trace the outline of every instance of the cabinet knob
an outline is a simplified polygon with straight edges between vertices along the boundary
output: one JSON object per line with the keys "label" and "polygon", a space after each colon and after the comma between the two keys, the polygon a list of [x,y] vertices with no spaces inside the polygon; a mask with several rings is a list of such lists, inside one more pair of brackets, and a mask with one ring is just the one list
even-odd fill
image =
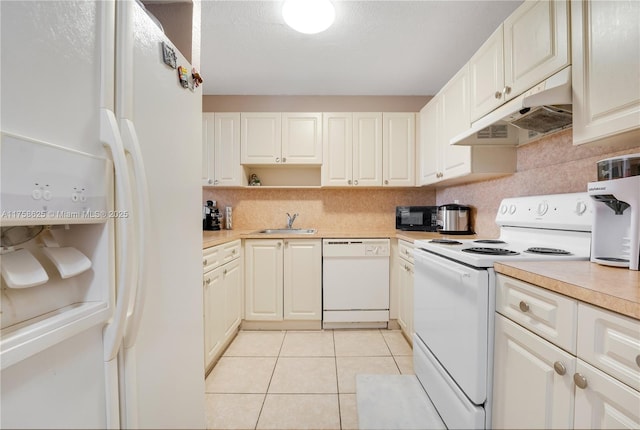
{"label": "cabinet knob", "polygon": [[565,375],[566,373],[566,368],[562,362],[558,361],[557,360],[554,364],[554,369],[558,375]]}
{"label": "cabinet knob", "polygon": [[223,270],[223,274],[225,277],[228,272],[227,269],[225,269]]}
{"label": "cabinet knob", "polygon": [[500,99],[502,96],[502,92],[498,91],[497,90],[494,94],[494,96],[496,99]]}
{"label": "cabinet knob", "polygon": [[208,181],[208,184],[212,184],[213,182],[213,180],[212,179],[208,179],[207,183]]}
{"label": "cabinet knob", "polygon": [[354,180],[354,185],[358,185],[358,180]]}
{"label": "cabinet knob", "polygon": [[233,249],[232,252],[233,255],[235,255],[237,251],[236,249]]}
{"label": "cabinet knob", "polygon": [[520,301],[519,305],[519,309],[523,312],[528,312],[530,308],[528,304],[526,302],[522,301]]}
{"label": "cabinet knob", "polygon": [[348,185],[352,185],[352,180],[348,180]]}
{"label": "cabinet knob", "polygon": [[503,95],[507,95],[510,94],[511,90],[511,87],[507,86],[506,85],[503,89]]}
{"label": "cabinet knob", "polygon": [[586,388],[588,384],[586,379],[583,375],[579,373],[575,373],[573,377],[575,385],[580,388],[585,389]]}
{"label": "cabinet knob", "polygon": [[388,185],[389,183],[388,179],[387,181],[386,179],[384,182],[385,185]]}
{"label": "cabinet knob", "polygon": [[205,282],[208,286],[211,282],[211,278],[207,278]]}
{"label": "cabinet knob", "polygon": [[214,185],[216,185],[220,182],[218,180],[214,180]]}
{"label": "cabinet knob", "polygon": [[286,162],[286,157],[283,157],[282,160],[283,163]]}
{"label": "cabinet knob", "polygon": [[637,366],[640,367],[640,355],[637,355],[635,359]]}
{"label": "cabinet knob", "polygon": [[279,250],[282,246],[282,243],[280,242],[277,243],[277,247]]}
{"label": "cabinet knob", "polygon": [[278,156],[276,159],[277,164],[278,163],[280,162],[280,158]]}
{"label": "cabinet knob", "polygon": [[208,260],[206,259],[204,259],[203,262],[203,266],[206,266],[208,264]]}

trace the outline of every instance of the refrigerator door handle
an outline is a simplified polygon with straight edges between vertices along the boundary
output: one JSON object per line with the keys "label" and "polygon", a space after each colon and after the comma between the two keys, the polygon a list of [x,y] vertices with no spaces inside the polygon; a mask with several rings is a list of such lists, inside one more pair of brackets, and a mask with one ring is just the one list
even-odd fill
{"label": "refrigerator door handle", "polygon": [[147,285],[146,279],[147,261],[147,249],[148,223],[150,219],[150,207],[146,172],[135,127],[132,121],[125,119],[121,119],[121,128],[125,150],[131,158],[133,169],[133,180],[135,184],[138,204],[134,212],[134,222],[136,226],[138,261],[137,274],[137,283],[135,296],[127,318],[127,323],[124,338],[124,348],[130,348],[135,344],[144,307]]}
{"label": "refrigerator door handle", "polygon": [[[116,306],[112,321],[104,328],[104,361],[111,361],[116,357],[124,335],[127,314],[132,294],[132,289],[135,284],[135,273],[132,269],[132,265],[135,264],[135,256],[130,256],[130,241],[134,236],[132,230],[132,222],[126,218],[122,217],[116,220],[118,233],[116,247],[118,267],[116,278]],[[118,211],[131,214],[133,203],[128,167],[123,145],[114,113],[106,108],[101,108],[100,117],[100,138],[104,145],[110,149],[115,169],[116,202]]]}

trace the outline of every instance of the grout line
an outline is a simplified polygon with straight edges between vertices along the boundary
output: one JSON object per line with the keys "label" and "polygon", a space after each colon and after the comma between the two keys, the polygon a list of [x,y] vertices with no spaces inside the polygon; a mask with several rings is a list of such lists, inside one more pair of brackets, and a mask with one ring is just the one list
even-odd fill
{"label": "grout line", "polygon": [[285,339],[287,335],[287,331],[285,329],[281,344],[276,357],[276,361],[274,365],[270,379],[265,392],[264,397],[258,416],[254,430],[256,430],[266,402],[266,398],[277,366]]}

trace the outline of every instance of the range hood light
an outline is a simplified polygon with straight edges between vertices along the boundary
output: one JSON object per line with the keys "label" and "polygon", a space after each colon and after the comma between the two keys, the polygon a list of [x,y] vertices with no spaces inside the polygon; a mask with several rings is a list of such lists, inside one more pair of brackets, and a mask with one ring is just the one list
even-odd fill
{"label": "range hood light", "polygon": [[335,9],[330,0],[285,0],[282,9],[282,14],[286,24],[298,32],[306,34],[315,34],[324,31],[332,25],[335,19]]}

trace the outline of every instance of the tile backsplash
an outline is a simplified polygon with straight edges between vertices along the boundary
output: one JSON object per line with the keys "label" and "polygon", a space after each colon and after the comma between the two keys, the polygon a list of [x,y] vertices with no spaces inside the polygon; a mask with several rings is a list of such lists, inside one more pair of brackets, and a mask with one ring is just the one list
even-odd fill
{"label": "tile backsplash", "polygon": [[435,189],[429,188],[403,189],[266,189],[255,188],[229,189],[203,188],[203,200],[216,200],[219,208],[233,206],[234,229],[278,228],[286,226],[286,213],[300,213],[293,227],[332,230],[389,230],[395,227],[395,205],[430,205],[451,203],[455,200],[473,207],[472,216],[474,228],[479,235],[487,237],[498,237],[499,229],[494,220],[501,199],[507,197],[563,193],[584,192],[588,182],[596,180],[596,161],[619,155],[640,152],[640,142],[623,145],[592,145],[572,146],[572,130],[566,130],[535,142],[519,147],[517,151],[517,172],[513,175],[485,181]]}
{"label": "tile backsplash", "polygon": [[216,200],[219,208],[233,206],[233,223],[235,229],[244,229],[281,228],[286,226],[286,212],[299,214],[293,226],[297,228],[316,228],[326,230],[393,230],[395,226],[395,207],[402,205],[435,205],[435,190],[430,189],[273,189],[256,187],[247,189],[225,189],[203,188],[203,200]]}

